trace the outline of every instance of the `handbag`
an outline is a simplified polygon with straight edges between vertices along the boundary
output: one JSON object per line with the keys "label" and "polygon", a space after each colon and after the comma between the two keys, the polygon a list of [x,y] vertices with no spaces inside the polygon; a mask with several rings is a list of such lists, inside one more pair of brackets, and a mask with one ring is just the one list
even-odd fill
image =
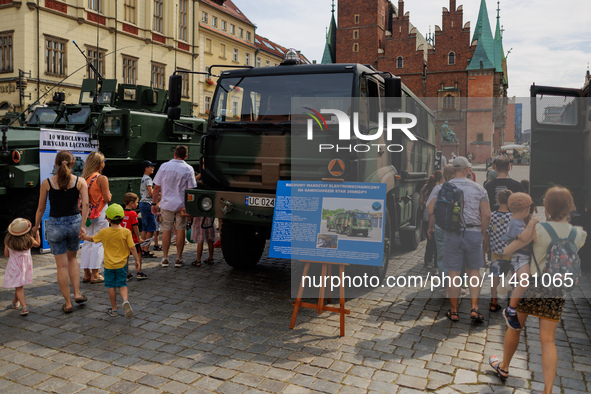
{"label": "handbag", "polygon": [[[105,205],[104,200],[102,194],[101,194],[100,198],[94,202],[89,198],[89,212],[88,217],[86,222],[86,226],[88,227],[97,221]],[[92,185],[93,185],[100,175],[101,174],[96,174],[89,182],[88,187],[89,192]],[[89,195],[90,197],[90,192]]]}

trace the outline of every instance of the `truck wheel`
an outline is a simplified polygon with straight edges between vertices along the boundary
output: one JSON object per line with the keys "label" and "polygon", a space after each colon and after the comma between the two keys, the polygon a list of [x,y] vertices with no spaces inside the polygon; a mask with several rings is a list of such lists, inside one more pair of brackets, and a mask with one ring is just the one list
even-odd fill
{"label": "truck wheel", "polygon": [[347,228],[346,233],[347,236],[352,236],[353,234],[353,232],[351,228],[349,228],[351,227]]}
{"label": "truck wheel", "polygon": [[411,225],[415,227],[413,231],[405,231],[401,230],[399,233],[401,245],[407,250],[411,251],[416,250],[419,245],[421,241],[422,229],[422,216],[420,210],[419,201],[419,197],[418,193],[414,193],[412,197],[412,203],[413,215],[411,221]]}
{"label": "truck wheel", "polygon": [[221,230],[222,248],[223,257],[227,264],[236,269],[243,270],[253,269],[258,263],[261,257],[266,243],[266,239],[261,233],[256,226],[236,223],[225,219]]}
{"label": "truck wheel", "polygon": [[368,237],[369,233],[369,231],[368,230],[364,230],[363,235],[364,237]]}

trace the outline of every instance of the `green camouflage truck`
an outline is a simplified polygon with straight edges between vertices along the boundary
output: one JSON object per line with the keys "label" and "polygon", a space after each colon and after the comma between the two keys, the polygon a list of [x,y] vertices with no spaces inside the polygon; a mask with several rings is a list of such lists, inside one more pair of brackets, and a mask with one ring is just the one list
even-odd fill
{"label": "green camouflage truck", "polygon": [[[589,233],[591,228],[591,109],[590,80],[588,79],[584,87],[579,89],[531,85],[531,153],[530,176],[530,193],[533,199],[538,205],[542,205],[545,191],[550,187],[556,185],[566,187],[572,192],[576,208],[572,216],[572,223],[581,226]],[[583,269],[591,270],[591,242],[587,242],[579,252]]]}
{"label": "green camouflage truck", "polygon": [[356,210],[349,210],[337,213],[335,222],[336,228],[336,232],[340,234],[345,234],[348,236],[360,235],[367,237],[372,230],[370,213]]}
{"label": "green camouflage truck", "polygon": [[[302,65],[287,62],[277,67],[227,69],[220,73],[212,101],[206,133],[201,140],[200,169],[204,187],[186,191],[186,208],[189,215],[222,218],[221,237],[223,257],[229,265],[236,268],[251,268],[258,263],[271,233],[277,181],[292,179],[296,167],[308,172],[293,179],[306,179],[386,183],[388,187],[385,224],[384,265],[378,274],[383,274],[386,270],[395,232],[399,233],[402,245],[415,250],[421,239],[421,213],[419,209],[419,190],[433,170],[435,151],[435,128],[433,113],[401,83],[400,79],[360,64]],[[417,137],[416,141],[409,140],[403,133],[395,133],[391,141],[379,141],[399,144],[405,148],[402,152],[392,153],[386,150],[365,152],[357,151],[338,151],[329,155],[311,150],[300,152],[294,156],[292,152],[292,118],[290,102],[292,98],[320,96],[354,98],[397,98],[398,110],[415,113],[419,122],[412,130]],[[335,143],[336,135],[325,134],[320,137],[322,142]],[[180,78],[176,83],[171,80],[169,88],[178,90]],[[330,163],[339,163],[340,172],[328,167]],[[372,122],[367,127],[369,133],[378,126]],[[358,139],[349,141],[353,144],[363,142]]]}
{"label": "green camouflage truck", "polygon": [[[105,156],[107,164],[103,172],[109,179],[109,185],[113,196],[112,201],[122,203],[124,194],[131,191],[139,195],[139,188],[142,175],[141,162],[146,159],[159,163],[172,159],[175,146],[182,144],[189,146],[190,152],[195,153],[188,162],[198,168],[199,137],[198,132],[205,129],[205,120],[191,117],[188,103],[182,103],[182,116],[176,123],[167,118],[167,94],[165,90],[136,85],[118,84],[116,80],[106,78],[98,87],[99,94],[95,96],[97,85],[94,79],[85,79],[82,84],[79,104],[66,104],[58,92],[50,105],[32,108],[29,114],[10,114],[3,119],[2,131],[2,145],[0,149],[0,204],[5,208],[0,211],[0,222],[5,224],[18,216],[34,220],[39,196],[40,174],[40,156],[39,141],[41,128],[89,133],[91,141],[96,141],[98,148]],[[78,175],[82,173],[83,164],[79,159],[74,169]]]}

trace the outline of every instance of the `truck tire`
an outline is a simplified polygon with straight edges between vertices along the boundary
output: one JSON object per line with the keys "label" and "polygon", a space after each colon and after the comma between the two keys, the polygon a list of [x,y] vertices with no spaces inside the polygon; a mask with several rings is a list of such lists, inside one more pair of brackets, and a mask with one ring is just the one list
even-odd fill
{"label": "truck tire", "polygon": [[236,269],[243,270],[249,270],[254,268],[259,262],[266,244],[266,239],[258,230],[257,226],[236,223],[225,219],[221,231],[222,249],[223,257],[227,264]]}
{"label": "truck tire", "polygon": [[348,229],[347,227],[346,234],[348,236],[352,236],[353,234],[353,230],[349,227]]}
{"label": "truck tire", "polygon": [[420,211],[419,200],[419,194],[415,192],[412,197],[412,211],[411,226],[414,226],[414,230],[408,230],[406,231],[402,230],[399,232],[400,240],[401,245],[407,250],[411,251],[416,250],[419,245],[421,241],[422,231],[422,216]]}

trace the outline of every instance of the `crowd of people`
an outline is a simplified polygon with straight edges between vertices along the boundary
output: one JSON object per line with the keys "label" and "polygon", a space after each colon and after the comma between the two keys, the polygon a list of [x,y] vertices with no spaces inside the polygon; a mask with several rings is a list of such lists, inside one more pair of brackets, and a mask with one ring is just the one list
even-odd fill
{"label": "crowd of people", "polygon": [[[581,228],[570,225],[569,218],[574,209],[574,200],[569,190],[561,187],[552,187],[545,193],[544,202],[546,222],[540,223],[535,215],[535,206],[529,194],[529,184],[511,179],[509,173],[511,166],[509,159],[503,157],[496,159],[483,187],[470,176],[470,161],[464,157],[458,156],[441,171],[436,171],[428,180],[421,191],[420,201],[424,204],[424,221],[428,226],[425,265],[435,264],[438,273],[461,280],[451,280],[443,295],[449,299],[450,308],[446,312],[447,318],[453,322],[460,321],[458,302],[462,285],[468,287],[471,306],[470,319],[478,324],[484,320],[479,308],[481,270],[490,259],[489,272],[492,278],[490,312],[502,312],[507,325],[502,356],[490,355],[489,363],[501,380],[509,378],[509,365],[518,345],[521,332],[529,315],[539,319],[545,393],[551,393],[556,374],[557,356],[554,337],[566,298],[566,288],[562,285],[532,282],[530,278],[542,278],[545,274],[561,280],[581,273],[577,252],[585,242],[586,234]],[[460,226],[452,227],[446,217],[450,203],[460,212]],[[505,309],[500,306],[499,295],[511,291]],[[460,197],[450,202],[449,193]],[[469,279],[463,284],[462,277]]]}
{"label": "crowd of people", "polygon": [[[474,180],[470,162],[466,157],[459,156],[431,176],[420,192],[420,203],[424,206],[423,219],[428,239],[425,251],[425,265],[433,265],[439,273],[452,278],[443,294],[451,304],[445,315],[452,322],[460,321],[459,302],[464,286],[468,287],[471,311],[469,317],[474,323],[481,323],[484,318],[479,308],[481,271],[487,262],[493,280],[489,312],[502,312],[507,325],[502,358],[496,355],[489,357],[490,365],[501,379],[509,377],[509,365],[519,343],[520,335],[528,316],[539,318],[545,393],[551,392],[556,373],[557,357],[554,336],[566,298],[564,286],[533,286],[526,278],[552,273],[557,266],[567,272],[578,264],[577,252],[585,242],[587,234],[580,228],[571,226],[568,219],[575,206],[570,190],[554,186],[545,193],[544,204],[546,221],[541,224],[534,215],[535,206],[528,192],[529,186],[510,178],[511,163],[505,158],[496,159],[483,187]],[[123,206],[112,202],[108,178],[101,173],[107,163],[101,152],[93,152],[88,156],[82,177],[73,174],[74,156],[68,151],[59,151],[55,158],[56,173],[41,183],[39,203],[34,225],[24,218],[15,219],[10,225],[5,240],[5,256],[9,258],[5,274],[4,287],[15,288],[15,293],[11,306],[25,316],[29,313],[23,287],[33,281],[33,267],[30,249],[40,245],[39,229],[48,198],[50,202],[49,220],[46,225],[46,237],[56,263],[58,284],[64,299],[61,311],[72,314],[75,304],[87,303],[87,297],[80,291],[80,267],[83,271],[82,283],[103,283],[108,290],[110,305],[106,312],[109,316],[118,317],[117,291],[120,295],[125,317],[130,318],[134,315],[126,283],[134,277],[127,267],[130,255],[134,257],[137,280],[147,279],[142,270],[142,258],[157,257],[149,249],[150,239],[156,244],[158,232],[162,230],[162,267],[170,266],[169,255],[173,229],[176,236],[176,267],[182,267],[188,217],[184,207],[185,189],[197,187],[199,177],[185,161],[189,153],[186,146],[177,146],[172,160],[162,164],[153,181],[154,163],[146,160],[140,165],[143,173],[139,195],[126,193]],[[198,243],[197,258],[191,265],[200,266],[204,244],[208,243],[209,253],[206,263],[212,264],[215,232],[211,218],[192,218],[191,239]],[[499,295],[507,292],[510,275],[517,278],[505,309],[500,306]],[[80,265],[75,257],[83,239]],[[142,218],[141,233],[136,211],[139,207]],[[467,282],[454,280],[467,277]],[[104,276],[99,274],[104,266]]]}

